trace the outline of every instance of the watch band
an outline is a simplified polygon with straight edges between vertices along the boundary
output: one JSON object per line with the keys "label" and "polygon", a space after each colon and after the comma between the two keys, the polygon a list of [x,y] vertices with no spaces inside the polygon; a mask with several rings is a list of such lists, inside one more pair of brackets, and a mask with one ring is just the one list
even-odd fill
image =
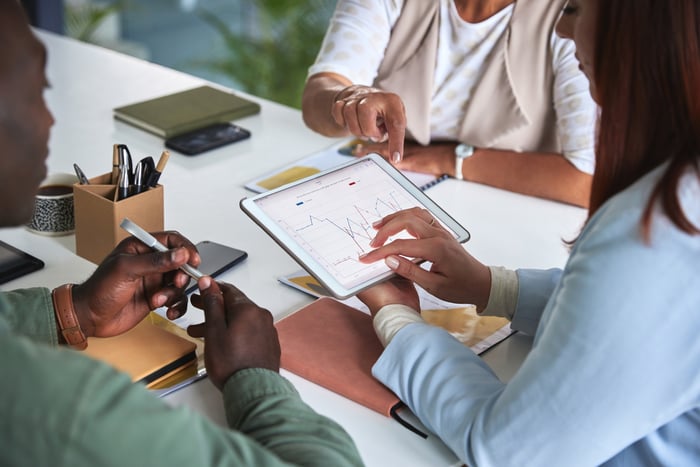
{"label": "watch band", "polygon": [[455,148],[455,179],[460,180],[464,180],[463,173],[463,164],[464,160],[472,156],[475,150],[474,146],[468,144],[460,143]]}
{"label": "watch band", "polygon": [[62,334],[67,344],[72,347],[79,350],[84,350],[87,346],[87,339],[81,328],[73,306],[72,291],[73,284],[65,284],[56,288],[52,292],[52,298],[56,317]]}

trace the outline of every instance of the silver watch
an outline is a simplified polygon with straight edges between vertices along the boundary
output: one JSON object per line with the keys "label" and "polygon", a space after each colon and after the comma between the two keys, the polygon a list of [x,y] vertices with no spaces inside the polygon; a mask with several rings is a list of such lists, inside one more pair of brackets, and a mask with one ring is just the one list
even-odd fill
{"label": "silver watch", "polygon": [[463,180],[463,161],[473,155],[475,150],[474,146],[468,144],[460,143],[455,148],[455,179],[459,180]]}

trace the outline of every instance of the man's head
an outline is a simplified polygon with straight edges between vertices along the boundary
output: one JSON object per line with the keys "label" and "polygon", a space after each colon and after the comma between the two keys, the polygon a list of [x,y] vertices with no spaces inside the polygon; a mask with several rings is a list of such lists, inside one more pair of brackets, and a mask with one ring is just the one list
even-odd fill
{"label": "man's head", "polygon": [[44,72],[46,50],[30,30],[23,10],[16,0],[0,0],[0,86],[0,227],[18,225],[29,220],[33,209],[33,197],[40,183],[46,175],[47,146],[50,129],[54,122],[43,98],[43,91],[48,85]]}

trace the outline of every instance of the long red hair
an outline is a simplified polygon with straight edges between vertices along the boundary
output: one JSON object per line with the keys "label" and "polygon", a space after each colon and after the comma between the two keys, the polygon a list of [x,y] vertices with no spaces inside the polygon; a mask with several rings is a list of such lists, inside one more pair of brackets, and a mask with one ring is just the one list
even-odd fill
{"label": "long red hair", "polygon": [[659,200],[666,215],[681,229],[691,234],[700,234],[700,229],[689,221],[679,203],[677,189],[680,177],[692,166],[700,177],[699,161],[700,155],[700,0],[599,0],[596,45],[594,54],[595,82],[601,110],[595,169],[589,208],[589,218],[609,199],[664,162],[669,160],[669,166],[653,192],[641,221],[643,236],[648,239],[653,205]]}

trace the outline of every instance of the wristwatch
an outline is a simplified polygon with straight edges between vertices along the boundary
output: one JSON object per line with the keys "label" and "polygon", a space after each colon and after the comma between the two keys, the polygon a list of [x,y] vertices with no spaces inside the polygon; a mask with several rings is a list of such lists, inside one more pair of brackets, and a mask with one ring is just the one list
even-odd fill
{"label": "wristwatch", "polygon": [[463,167],[463,161],[473,155],[475,150],[474,146],[468,144],[460,143],[455,148],[455,179],[460,180],[464,180],[462,171]]}

